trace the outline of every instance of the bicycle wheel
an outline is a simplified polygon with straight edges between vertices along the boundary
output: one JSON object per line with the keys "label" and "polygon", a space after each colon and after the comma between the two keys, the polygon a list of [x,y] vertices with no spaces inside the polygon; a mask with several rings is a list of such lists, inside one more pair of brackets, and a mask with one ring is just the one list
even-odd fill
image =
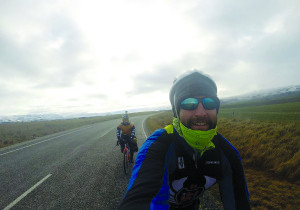
{"label": "bicycle wheel", "polygon": [[127,154],[128,156],[128,150],[124,150],[124,158],[123,162],[124,166],[124,172],[127,176],[128,172],[129,164]]}

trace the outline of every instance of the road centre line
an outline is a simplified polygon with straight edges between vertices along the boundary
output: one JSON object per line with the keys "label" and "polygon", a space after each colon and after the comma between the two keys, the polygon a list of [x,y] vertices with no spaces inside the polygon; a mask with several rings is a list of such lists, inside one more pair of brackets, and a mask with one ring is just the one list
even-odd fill
{"label": "road centre line", "polygon": [[20,150],[33,146],[38,144],[52,140],[66,135],[80,131],[87,128],[91,127],[93,126],[88,126],[90,127],[86,127],[82,129],[77,130],[67,133],[54,137],[41,141],[38,142],[33,144],[28,145],[24,147],[19,148],[14,150],[9,151],[5,153],[0,154],[0,156],[4,155]]}
{"label": "road centre line", "polygon": [[52,175],[53,174],[49,174],[41,180],[32,187],[25,192],[15,200],[2,210],[8,210],[12,208],[14,206],[21,200],[25,197],[36,188],[40,185]]}
{"label": "road centre line", "polygon": [[[87,128],[95,126],[96,125],[91,125],[93,126],[89,126],[82,129],[77,130],[67,133],[57,136],[41,141],[38,142],[33,144],[28,145],[24,147],[23,147],[13,150],[0,154],[0,156],[1,156],[14,152],[30,147],[41,143],[46,142],[51,140],[56,139],[63,136],[73,133],[80,131]],[[142,123],[142,127],[145,138],[147,139],[147,137],[144,126],[144,123],[146,119],[145,117]],[[112,127],[112,129],[104,133],[101,137],[105,136],[106,134],[112,130],[114,129]]]}
{"label": "road centre line", "polygon": [[[25,192],[15,200],[2,210],[9,210],[35,189],[49,178],[52,174],[48,174],[48,175],[38,182],[33,186]],[[14,152],[20,150],[33,146],[38,144],[52,140],[66,135],[80,131],[89,127],[85,127],[85,128],[77,130],[67,133],[54,137],[38,142],[21,148],[17,149],[1,154],[0,155],[0,156]],[[145,123],[146,118],[145,118],[142,123],[142,126],[143,132],[147,140],[147,137],[144,126],[144,121]],[[101,137],[105,136],[108,133],[115,128],[112,128],[103,134]],[[93,126],[88,126],[91,127]]]}
{"label": "road centre line", "polygon": [[114,129],[115,129],[114,126],[113,128],[107,131],[103,134],[99,137],[101,138],[107,134]]}

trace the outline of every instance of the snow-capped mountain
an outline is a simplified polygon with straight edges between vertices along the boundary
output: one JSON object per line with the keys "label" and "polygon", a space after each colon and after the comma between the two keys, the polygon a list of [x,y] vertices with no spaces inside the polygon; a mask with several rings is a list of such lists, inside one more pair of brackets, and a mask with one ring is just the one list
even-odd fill
{"label": "snow-capped mountain", "polygon": [[[0,116],[0,123],[4,123],[23,122],[41,121],[56,120],[70,119],[79,118],[84,118],[100,116],[104,116],[122,114],[124,113],[124,110],[121,110],[117,111],[102,113],[72,113],[52,114],[38,114],[18,115],[4,116]],[[153,111],[166,110],[171,109],[171,106],[163,106],[161,107],[156,107],[154,108],[152,107],[132,109],[128,109],[129,113],[145,112],[149,111]]]}
{"label": "snow-capped mountain", "polygon": [[[220,99],[222,104],[229,104],[229,103],[246,101],[255,100],[270,100],[279,99],[290,96],[296,98],[300,97],[300,85],[293,85],[295,86],[282,87],[280,88],[264,90],[253,92],[246,94],[232,97],[222,98]],[[91,117],[108,115],[123,114],[124,110],[119,111],[103,113],[76,113],[54,114],[34,114],[22,115],[4,116],[0,116],[0,123],[23,122],[37,121],[52,120],[67,119],[87,117]],[[148,108],[131,109],[127,110],[131,113],[160,110],[170,110],[172,106],[166,106],[159,107],[153,108],[146,107]]]}
{"label": "snow-capped mountain", "polygon": [[278,99],[290,96],[299,97],[300,97],[300,85],[295,85],[293,86],[283,87],[279,88],[269,89],[258,91],[252,92],[247,94],[231,97],[223,98],[221,99],[221,103],[226,104],[234,102],[248,101],[253,100],[271,100]]}
{"label": "snow-capped mountain", "polygon": [[105,114],[93,113],[76,113],[70,114],[35,114],[21,115],[1,116],[0,117],[0,123],[1,123],[23,122],[42,121],[55,120],[72,119],[76,118],[91,117],[107,115],[104,113]]}

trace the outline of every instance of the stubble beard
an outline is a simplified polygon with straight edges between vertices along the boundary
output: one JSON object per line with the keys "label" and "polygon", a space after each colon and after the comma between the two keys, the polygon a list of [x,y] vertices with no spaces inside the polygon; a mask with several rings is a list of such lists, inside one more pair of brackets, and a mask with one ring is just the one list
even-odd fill
{"label": "stubble beard", "polygon": [[206,119],[200,118],[193,118],[188,121],[186,127],[190,129],[191,129],[193,124],[196,122],[206,122],[208,124],[208,128],[207,130],[215,129],[217,124],[217,117],[216,115],[215,119],[210,119],[204,118]]}

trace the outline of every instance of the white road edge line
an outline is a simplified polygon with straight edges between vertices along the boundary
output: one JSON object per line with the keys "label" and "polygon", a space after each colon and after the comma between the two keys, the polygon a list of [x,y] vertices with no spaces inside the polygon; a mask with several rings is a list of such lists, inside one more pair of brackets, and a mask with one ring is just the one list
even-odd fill
{"label": "white road edge line", "polygon": [[49,174],[41,180],[28,190],[20,196],[14,201],[8,205],[8,206],[4,208],[4,210],[8,210],[12,208],[15,205],[21,200],[25,197],[36,188],[40,185],[53,174]]}
{"label": "white road edge line", "polygon": [[144,123],[147,118],[144,118],[143,122],[142,123],[142,127],[146,140],[148,138],[145,131],[144,127]]}
{"label": "white road edge line", "polygon": [[[78,129],[80,130],[77,130],[67,133],[54,137],[41,141],[38,142],[27,146],[23,147],[13,150],[9,151],[5,153],[0,154],[0,156],[2,156],[13,152],[27,148],[38,144],[52,140],[66,135],[76,132],[80,131],[83,129]],[[89,126],[89,127],[82,128],[85,129],[93,126]]]}

